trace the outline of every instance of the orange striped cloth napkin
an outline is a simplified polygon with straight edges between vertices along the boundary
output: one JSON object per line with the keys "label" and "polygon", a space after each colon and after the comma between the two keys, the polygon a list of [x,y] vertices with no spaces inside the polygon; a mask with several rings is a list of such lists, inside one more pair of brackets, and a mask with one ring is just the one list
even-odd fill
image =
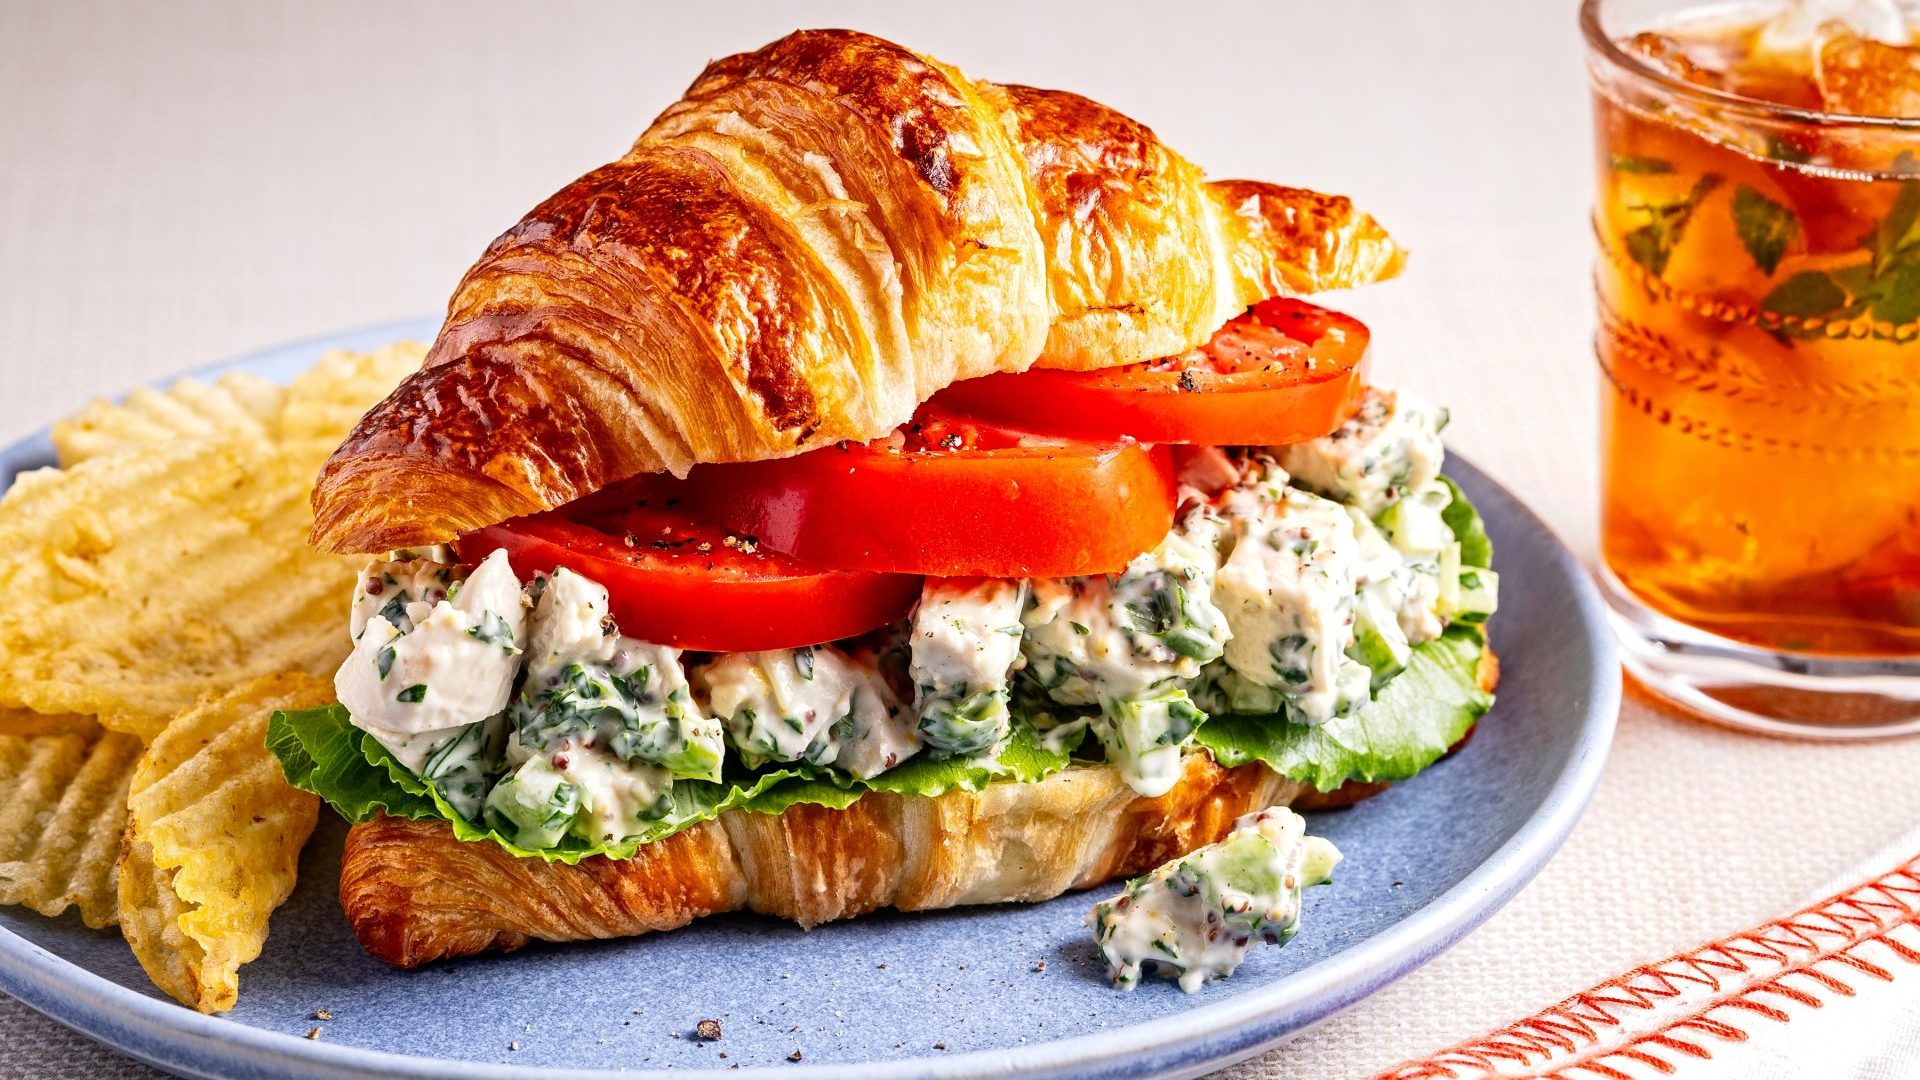
{"label": "orange striped cloth napkin", "polygon": [[[1920,829],[1915,829],[1847,886],[1793,914],[1626,973],[1509,1026],[1381,1074],[1378,1080],[1480,1080],[1493,1077],[1587,1080],[1912,1080],[1920,1077],[1920,854]],[[1778,837],[1782,859],[1798,855],[1791,837]]]}

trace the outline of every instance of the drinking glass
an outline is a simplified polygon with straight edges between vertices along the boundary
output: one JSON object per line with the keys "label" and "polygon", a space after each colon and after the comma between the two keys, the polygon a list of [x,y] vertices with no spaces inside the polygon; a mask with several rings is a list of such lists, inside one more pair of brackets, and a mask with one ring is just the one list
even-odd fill
{"label": "drinking glass", "polygon": [[[1853,115],[1874,108],[1920,116],[1920,83],[1899,47],[1825,24],[1802,59],[1790,53],[1810,27],[1779,16],[1784,4],[1585,0],[1581,11],[1596,124],[1596,350],[1602,381],[1601,579],[1629,671],[1644,685],[1708,719],[1773,733],[1837,739],[1920,731],[1920,121]],[[1748,61],[1764,49],[1814,66],[1808,75]]]}

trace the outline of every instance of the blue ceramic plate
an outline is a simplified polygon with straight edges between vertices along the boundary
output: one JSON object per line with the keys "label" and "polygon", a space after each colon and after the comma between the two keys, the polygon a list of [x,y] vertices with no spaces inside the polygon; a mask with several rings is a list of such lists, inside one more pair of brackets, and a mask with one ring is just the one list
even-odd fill
{"label": "blue ceramic plate", "polygon": [[[1481,509],[1495,543],[1505,605],[1491,627],[1504,672],[1497,705],[1462,752],[1354,809],[1311,815],[1310,824],[1348,854],[1333,885],[1309,894],[1302,932],[1287,948],[1258,950],[1233,978],[1190,996],[1157,979],[1128,995],[1109,990],[1081,922],[1089,897],[914,915],[882,913],[809,931],[753,915],[714,918],[666,935],[468,959],[403,974],[362,953],[334,896],[343,827],[326,819],[303,857],[299,890],[275,918],[263,957],[243,970],[238,1008],[223,1017],[202,1016],[169,1002],[151,986],[118,935],[0,908],[0,988],[69,1026],[148,1062],[190,1076],[212,1078],[606,1076],[614,1070],[801,1078],[1124,1077],[1196,1075],[1267,1048],[1428,961],[1494,912],[1540,869],[1569,831],[1598,779],[1617,712],[1619,675],[1599,603],[1578,563],[1523,505],[1458,458],[1448,467]],[[416,321],[290,345],[217,366],[286,379],[324,351],[432,335],[436,324]],[[44,434],[0,454],[0,480],[53,459]],[[691,1038],[696,1020],[720,1019],[725,1037],[709,1044]],[[318,1009],[332,1012],[318,1040],[304,1039]]]}

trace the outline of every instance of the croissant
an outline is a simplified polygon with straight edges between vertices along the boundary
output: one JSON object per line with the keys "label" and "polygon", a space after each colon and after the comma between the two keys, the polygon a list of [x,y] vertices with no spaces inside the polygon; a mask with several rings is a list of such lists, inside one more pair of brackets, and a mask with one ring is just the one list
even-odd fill
{"label": "croissant", "polygon": [[1294,801],[1312,789],[1254,764],[1224,770],[1204,754],[1193,754],[1180,784],[1159,799],[1137,798],[1110,766],[1075,767],[1033,784],[993,784],[979,792],[952,791],[932,799],[871,792],[843,811],[799,803],[777,815],[735,810],[640,848],[630,860],[592,857],[572,866],[513,856],[495,844],[460,842],[445,823],[380,817],[350,829],[343,857],[339,897],[355,932],[370,954],[402,968],[491,949],[515,949],[531,940],[560,941],[621,937],[677,928],[705,915],[745,909],[812,926],[890,906],[909,911],[1003,901],[1036,901],[1142,871],[1225,835],[1243,812]]}
{"label": "croissant", "polygon": [[908,419],[921,402],[952,381],[1039,365],[1085,370],[1152,359],[1195,346],[1245,305],[1271,295],[1361,284],[1397,273],[1403,256],[1377,224],[1341,198],[1251,181],[1210,182],[1139,123],[1075,94],[970,80],[955,69],[868,34],[837,30],[797,32],[762,49],[713,62],[622,158],[572,182],[492,243],[460,283],[425,366],[364,417],[324,467],[313,495],[315,545],[333,551],[375,551],[448,540],[464,531],[564,504],[633,474],[790,455],[842,440],[877,439]]}

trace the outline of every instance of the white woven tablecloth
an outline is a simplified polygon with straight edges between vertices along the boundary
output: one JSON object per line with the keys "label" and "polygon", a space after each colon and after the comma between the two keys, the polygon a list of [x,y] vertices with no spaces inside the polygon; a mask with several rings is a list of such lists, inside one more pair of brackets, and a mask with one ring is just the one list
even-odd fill
{"label": "white woven tablecloth", "polygon": [[[1528,500],[1578,551],[1593,548],[1595,371],[1590,351],[1588,200],[1591,150],[1582,61],[1570,0],[1089,5],[844,3],[619,5],[96,5],[6,2],[0,23],[0,440],[18,437],[97,395],[261,345],[440,309],[459,274],[489,239],[570,178],[618,154],[709,58],[757,45],[799,25],[851,25],[876,31],[990,77],[1072,88],[1131,112],[1215,175],[1250,175],[1351,193],[1415,253],[1404,279],[1340,302],[1373,324],[1380,372],[1452,405],[1451,442]],[[1234,1076],[1334,1078],[1365,1075],[1524,1016],[1614,974],[1787,911],[1920,821],[1920,741],[1838,748],[1768,741],[1721,732],[1630,702],[1600,792],[1560,856],[1503,913],[1428,967]],[[0,998],[0,1077],[152,1075]],[[1866,1053],[1880,1026],[1863,1026],[1849,1041]]]}

